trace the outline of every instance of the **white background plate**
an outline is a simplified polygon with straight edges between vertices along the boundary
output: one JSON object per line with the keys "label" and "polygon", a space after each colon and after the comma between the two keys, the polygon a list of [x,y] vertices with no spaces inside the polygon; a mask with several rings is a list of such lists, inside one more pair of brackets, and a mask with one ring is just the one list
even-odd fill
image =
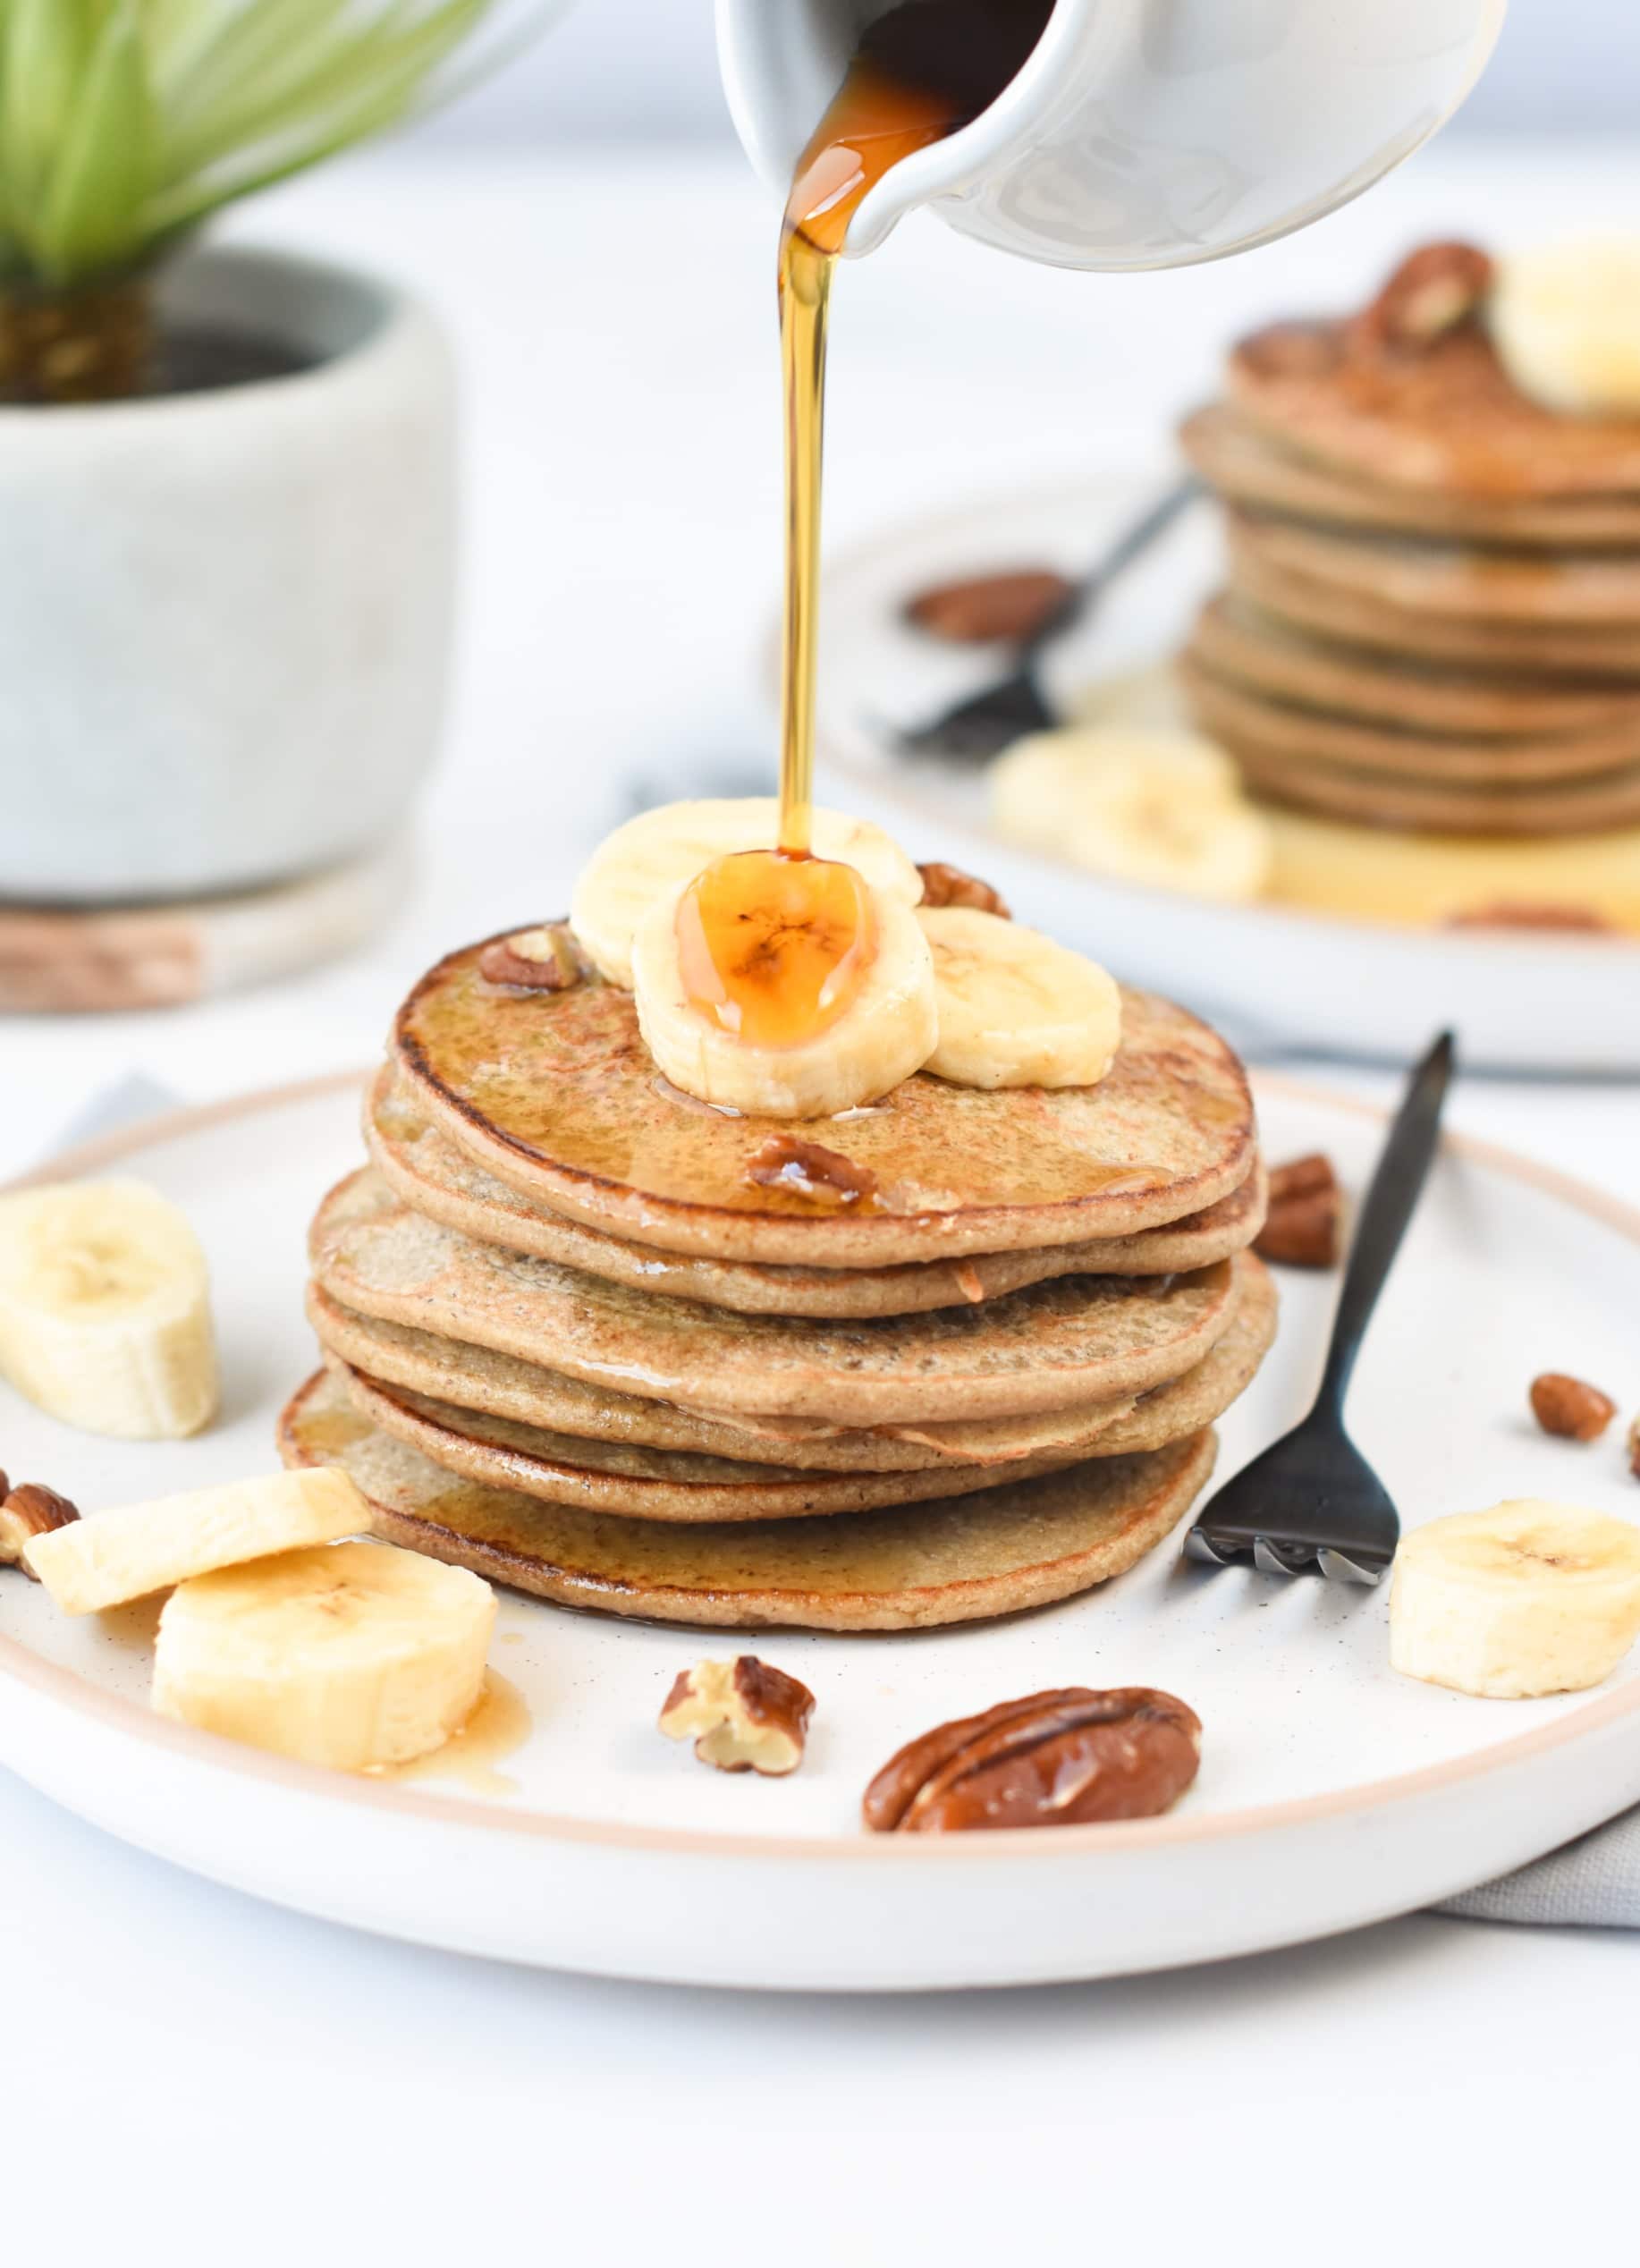
{"label": "white background plate", "polygon": [[[1112,883],[1070,865],[1006,844],[988,825],[983,770],[896,757],[888,726],[924,720],[1000,673],[996,649],[954,647],[921,635],[900,619],[904,600],[929,585],[992,570],[1046,563],[1076,574],[1175,477],[1161,470],[1134,483],[1085,478],[907,525],[842,556],[825,576],[817,728],[820,759],[833,778],[830,800],[877,818],[918,859],[943,858],[985,875],[1036,926],[1116,965],[1130,981],[1150,985],[1227,1019],[1243,1043],[1406,1059],[1419,1051],[1435,1018],[1458,1028],[1470,1068],[1566,1072],[1640,1072],[1640,946],[1623,942],[1400,929],[1265,906],[1231,906]],[[1219,540],[1210,508],[1195,508],[1052,655],[1048,682],[1067,701],[1095,680],[1177,650],[1200,603],[1219,579]]]}
{"label": "white background plate", "polygon": [[[655,1733],[653,1719],[675,1670],[724,1639],[566,1613],[504,1594],[495,1665],[527,1695],[535,1720],[528,1745],[502,1765],[516,1791],[481,1798],[457,1782],[364,1783],[290,1765],[151,1717],[141,1615],[69,1622],[15,1572],[0,1574],[0,1758],[33,1784],[116,1833],[206,1874],[317,1914],[426,1942],[559,1967],[689,1982],[875,1989],[1092,1977],[1287,1943],[1412,1908],[1534,1856],[1640,1798],[1640,1662],[1594,1696],[1487,1704],[1396,1679],[1386,1666],[1383,1595],[1181,1567],[1171,1544],[1129,1577],[1082,1600],[988,1628],[857,1640],[774,1633],[762,1650],[815,1688],[819,1705],[807,1762],[784,1783],[713,1774]],[[1638,1218],[1497,1154],[1464,1146],[1441,1160],[1365,1353],[1350,1414],[1409,1521],[1518,1494],[1560,1494],[1631,1515],[1636,1503],[1615,1437],[1585,1451],[1542,1437],[1524,1413],[1527,1378],[1551,1365],[1610,1383],[1628,1375]],[[300,1309],[304,1226],[319,1193],[358,1158],[356,1086],[331,1083],[174,1119],[65,1162],[135,1171],[187,1206],[211,1255],[227,1394],[222,1423],[190,1444],[117,1444],[69,1432],[7,1395],[3,1414],[6,1467],[98,1507],[266,1468],[276,1409],[314,1358]],[[1196,1705],[1207,1728],[1200,1781],[1164,1821],[1032,1834],[867,1839],[856,1830],[858,1799],[869,1775],[906,1737],[1003,1697],[1061,1682],[1161,1684]],[[1283,1274],[1283,1330],[1262,1377],[1222,1427],[1227,1472],[1300,1413],[1318,1370],[1331,1281]],[[1358,1188],[1382,1131],[1371,1114],[1271,1084],[1260,1102],[1271,1155],[1324,1146]]]}

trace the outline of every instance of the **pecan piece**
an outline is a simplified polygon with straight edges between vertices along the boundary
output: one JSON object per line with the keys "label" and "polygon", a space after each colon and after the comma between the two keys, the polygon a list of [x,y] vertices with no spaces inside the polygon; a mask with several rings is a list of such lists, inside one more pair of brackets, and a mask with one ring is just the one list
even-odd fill
{"label": "pecan piece", "polygon": [[1529,1391],[1530,1406],[1540,1426],[1549,1434],[1585,1443],[1593,1442],[1604,1433],[1616,1413],[1616,1404],[1603,1392],[1585,1382],[1565,1374],[1544,1373],[1533,1379]]}
{"label": "pecan piece", "polygon": [[1630,1424],[1627,1437],[1626,1445],[1628,1456],[1630,1471],[1636,1479],[1640,1479],[1640,1416]]}
{"label": "pecan piece", "polygon": [[1615,936],[1619,934],[1615,925],[1589,908],[1549,902],[1501,901],[1485,906],[1452,915],[1445,926],[1457,929],[1509,929],[1524,931]]}
{"label": "pecan piece", "polygon": [[923,907],[930,909],[957,906],[989,912],[1002,919],[1012,919],[1010,907],[989,884],[953,866],[939,861],[919,864],[918,870],[924,884]]}
{"label": "pecan piece", "polygon": [[706,1660],[677,1676],[659,1716],[659,1729],[672,1739],[694,1738],[697,1758],[723,1772],[784,1775],[801,1763],[816,1697],[804,1684],[753,1656],[742,1654],[731,1662]]}
{"label": "pecan piece", "polygon": [[1255,1249],[1264,1257],[1282,1265],[1323,1268],[1336,1265],[1340,1248],[1341,1195],[1331,1159],[1321,1154],[1311,1154],[1271,1170],[1269,1204],[1265,1223],[1255,1242]]}
{"label": "pecan piece", "polygon": [[782,1133],[769,1137],[749,1160],[746,1170],[748,1180],[761,1186],[788,1189],[807,1197],[825,1199],[842,1206],[865,1204],[874,1197],[877,1187],[876,1173],[838,1152],[802,1138]]}
{"label": "pecan piece", "polygon": [[1397,267],[1370,306],[1350,325],[1351,343],[1374,350],[1423,351],[1475,314],[1492,285],[1495,268],[1491,257],[1475,246],[1450,241],[1430,243],[1411,253]]}
{"label": "pecan piece", "polygon": [[1076,1824],[1154,1815],[1170,1807],[1197,1774],[1202,1728],[1198,1717],[1181,1700],[1155,1689],[1137,1688],[1101,1691],[1084,1688],[1049,1689],[939,1728],[900,1750],[873,1780],[863,1800],[864,1824],[872,1832],[937,1832]]}
{"label": "pecan piece", "polygon": [[957,643],[1023,642],[1033,637],[1072,596],[1076,586],[1055,570],[1027,569],[966,579],[925,590],[905,604],[906,619],[932,636]]}
{"label": "pecan piece", "polygon": [[480,975],[490,983],[519,990],[555,992],[568,989],[586,979],[588,970],[579,947],[566,923],[553,923],[521,931],[490,944],[482,952],[478,964]]}
{"label": "pecan piece", "polygon": [[38,1484],[26,1484],[10,1489],[4,1474],[0,1474],[0,1564],[21,1564],[30,1580],[38,1580],[22,1557],[26,1547],[35,1538],[78,1521],[80,1516],[75,1504],[55,1492]]}

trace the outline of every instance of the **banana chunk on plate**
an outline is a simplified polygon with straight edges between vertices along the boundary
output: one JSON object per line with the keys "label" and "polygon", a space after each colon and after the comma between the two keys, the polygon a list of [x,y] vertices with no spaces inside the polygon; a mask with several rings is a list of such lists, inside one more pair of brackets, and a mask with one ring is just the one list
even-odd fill
{"label": "banana chunk on plate", "polygon": [[205,1574],[274,1554],[369,1532],[370,1509],[349,1476],[338,1468],[316,1468],[195,1491],[97,1514],[32,1538],[23,1549],[23,1561],[63,1613],[80,1615],[110,1609]]}
{"label": "banana chunk on plate", "polygon": [[139,1181],[115,1180],[57,1184],[0,1197],[0,1375],[46,1413],[89,1432],[125,1439],[178,1439],[197,1432],[215,1416],[219,1393],[205,1256],[187,1219],[169,1201]]}
{"label": "banana chunk on plate", "polygon": [[1106,971],[1083,956],[1021,925],[982,910],[955,906],[919,910],[916,916],[933,953],[938,1036],[925,1068],[955,1083],[979,1088],[1093,1086],[1104,1078],[1121,1043],[1121,1004],[1119,986]]}
{"label": "banana chunk on plate", "polygon": [[[683,801],[651,809],[623,824],[600,845],[580,874],[571,899],[571,928],[602,977],[629,990],[634,987],[634,936],[659,898],[671,898],[715,860],[733,853],[775,848],[780,827],[780,806],[774,797]],[[851,866],[872,889],[909,908],[920,901],[924,887],[919,871],[889,835],[871,823],[818,808],[812,814],[812,851],[816,858]]]}
{"label": "banana chunk on plate", "polygon": [[1031,734],[1000,757],[990,774],[992,817],[1000,833],[1025,847],[1063,858],[1112,879],[1232,902],[1258,898],[1268,884],[1273,851],[1269,824],[1243,793],[1236,766],[1222,749],[1193,733],[1113,724]]}
{"label": "banana chunk on plate", "polygon": [[1617,1667],[1640,1632],[1640,1528],[1592,1510],[1542,1499],[1507,1501],[1489,1510],[1441,1519],[1406,1536],[1396,1556],[1390,1598],[1391,1663],[1401,1673],[1479,1697],[1523,1697],[1583,1689],[1601,1682]]}
{"label": "banana chunk on plate", "polygon": [[162,1612],[156,1643],[152,1702],[159,1714],[302,1761],[356,1773],[387,1768],[439,1748],[465,1723],[479,1700],[497,1607],[490,1585],[466,1571],[386,1544],[354,1542],[302,1550],[193,1578],[176,1589]]}

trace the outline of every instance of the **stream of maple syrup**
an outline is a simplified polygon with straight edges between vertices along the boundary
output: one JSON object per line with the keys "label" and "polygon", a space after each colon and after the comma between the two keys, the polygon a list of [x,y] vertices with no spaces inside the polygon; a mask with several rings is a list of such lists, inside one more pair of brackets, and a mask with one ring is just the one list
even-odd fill
{"label": "stream of maple syrup", "polygon": [[721,1028],[755,1045],[790,1045],[817,1037],[848,1008],[876,951],[870,898],[853,868],[813,856],[812,783],[827,332],[833,269],[858,207],[896,164],[971,123],[1003,90],[1033,50],[1052,13],[1052,0],[903,0],[867,28],[838,90],[798,162],[782,225],[777,284],[783,372],[786,519],[782,659],[780,821],[777,849],[722,858],[688,888],[679,910],[680,970],[687,996]]}

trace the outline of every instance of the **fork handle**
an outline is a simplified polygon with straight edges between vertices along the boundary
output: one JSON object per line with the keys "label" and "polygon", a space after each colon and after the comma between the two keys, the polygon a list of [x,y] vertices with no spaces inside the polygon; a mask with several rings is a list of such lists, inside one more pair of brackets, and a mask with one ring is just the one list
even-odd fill
{"label": "fork handle", "polygon": [[1455,1065],[1455,1036],[1448,1030],[1436,1040],[1414,1073],[1363,1201],[1347,1265],[1316,1408],[1340,1416],[1362,1341],[1424,1187],[1438,1146],[1441,1117]]}

